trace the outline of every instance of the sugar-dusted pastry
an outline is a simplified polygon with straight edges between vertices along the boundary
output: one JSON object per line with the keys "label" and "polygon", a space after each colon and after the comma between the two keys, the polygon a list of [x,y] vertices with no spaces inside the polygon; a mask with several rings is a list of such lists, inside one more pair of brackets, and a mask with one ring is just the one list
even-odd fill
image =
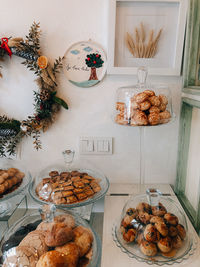
{"label": "sugar-dusted pastry", "polygon": [[176,226],[176,227],[178,231],[178,233],[182,240],[184,240],[186,236],[186,231],[183,225],[179,224]]}
{"label": "sugar-dusted pastry", "polygon": [[132,118],[131,119],[131,123],[132,125],[132,120],[136,125],[140,126],[149,124],[148,123],[148,120],[146,115],[143,111],[139,111],[137,110],[134,114]]}
{"label": "sugar-dusted pastry", "polygon": [[146,92],[142,92],[134,96],[134,98],[136,102],[137,103],[141,103],[148,99],[149,98],[148,94],[144,93]]}
{"label": "sugar-dusted pastry", "polygon": [[172,225],[170,225],[169,228],[169,235],[170,237],[174,237],[178,235],[178,231],[177,227],[176,227]]}
{"label": "sugar-dusted pastry", "polygon": [[116,110],[123,111],[125,110],[125,103],[121,102],[116,102]]}
{"label": "sugar-dusted pastry", "polygon": [[171,251],[172,247],[172,241],[170,237],[168,236],[162,238],[158,241],[157,245],[160,251],[166,253],[170,251]]}
{"label": "sugar-dusted pastry", "polygon": [[74,238],[74,234],[71,227],[67,227],[65,223],[53,223],[51,228],[48,232],[47,230],[45,236],[45,241],[47,245],[47,246],[52,247],[61,246],[72,240]]}
{"label": "sugar-dusted pastry", "polygon": [[166,123],[170,121],[171,115],[169,111],[165,110],[166,111],[160,112],[159,116],[160,114],[160,123]]}
{"label": "sugar-dusted pastry", "polygon": [[142,231],[138,233],[136,237],[136,241],[139,246],[144,240],[144,236]]}
{"label": "sugar-dusted pastry", "polygon": [[70,242],[62,246],[56,247],[55,250],[65,255],[66,257],[66,261],[68,265],[66,266],[71,267],[76,267],[79,259],[80,253],[79,247],[73,242]]}
{"label": "sugar-dusted pastry", "polygon": [[73,230],[74,236],[74,240],[75,244],[79,247],[80,253],[80,257],[84,256],[90,249],[92,245],[93,239],[93,235],[91,231],[89,229],[82,226],[78,226]]}
{"label": "sugar-dusted pastry", "polygon": [[158,242],[158,241],[160,238],[160,234],[157,230],[156,227],[151,224],[147,224],[149,225],[146,225],[144,232],[144,237],[147,241],[152,242]]}
{"label": "sugar-dusted pastry", "polygon": [[152,216],[150,220],[150,223],[154,224],[157,223],[161,222],[164,223],[164,218],[159,216]]}
{"label": "sugar-dusted pastry", "polygon": [[159,97],[157,96],[151,96],[153,97],[149,97],[149,100],[152,106],[156,106],[159,107],[161,103]]}
{"label": "sugar-dusted pastry", "polygon": [[155,92],[152,90],[145,90],[144,93],[145,93],[150,97],[155,95]]}
{"label": "sugar-dusted pastry", "polygon": [[43,254],[48,251],[48,248],[45,241],[45,232],[36,230],[31,232],[20,242],[19,246],[28,247],[34,248],[36,252],[37,252],[39,257]]}
{"label": "sugar-dusted pastry", "polygon": [[132,215],[130,215],[126,214],[122,220],[121,223],[122,226],[126,228],[126,227],[130,226],[132,221],[136,216]]}
{"label": "sugar-dusted pastry", "polygon": [[180,236],[178,235],[176,235],[176,236],[172,238],[172,247],[178,249],[182,247],[183,243],[183,242]]}
{"label": "sugar-dusted pastry", "polygon": [[151,106],[149,110],[149,113],[160,113],[160,108],[156,106]]}
{"label": "sugar-dusted pastry", "polygon": [[177,251],[177,249],[173,248],[172,249],[172,250],[168,252],[164,253],[165,252],[160,253],[163,254],[161,255],[168,258],[172,258],[176,255]]}
{"label": "sugar-dusted pastry", "polygon": [[164,218],[167,222],[168,224],[176,226],[178,224],[178,220],[177,216],[171,213],[166,213],[164,216]]}
{"label": "sugar-dusted pastry", "polygon": [[132,113],[135,109],[136,110],[140,108],[140,107],[139,103],[136,102],[134,98],[131,98],[130,103],[130,109]]}
{"label": "sugar-dusted pastry", "polygon": [[161,111],[162,112],[166,110],[166,105],[162,103],[159,105],[160,112]]}
{"label": "sugar-dusted pastry", "polygon": [[160,232],[161,235],[165,237],[166,236],[168,235],[168,229],[167,225],[163,222],[159,222],[155,223],[155,225],[156,229]]}
{"label": "sugar-dusted pastry", "polygon": [[122,125],[127,125],[128,124],[128,120],[125,120],[124,116],[122,116],[119,114],[117,114],[115,118],[115,122]]}
{"label": "sugar-dusted pastry", "polygon": [[162,203],[159,203],[158,206],[152,206],[152,214],[156,216],[164,216],[167,212],[166,208],[164,207]]}
{"label": "sugar-dusted pastry", "polygon": [[151,207],[148,203],[144,202],[140,202],[136,207],[136,210],[139,212],[143,211],[149,213],[151,212]]}
{"label": "sugar-dusted pastry", "polygon": [[130,229],[129,229],[123,233],[123,239],[128,243],[130,243],[134,241],[136,237],[137,233],[136,229],[132,229],[134,228]]}
{"label": "sugar-dusted pastry", "polygon": [[[3,267],[12,267],[10,266],[17,267],[27,266],[30,267],[36,267],[36,266],[38,259],[38,255],[36,251],[32,248],[24,246],[19,246],[21,247],[15,247],[11,249],[10,250],[8,255],[7,253],[7,256],[3,264]],[[49,265],[48,267],[50,267]]]}
{"label": "sugar-dusted pastry", "polygon": [[63,215],[59,215],[54,218],[54,222],[64,223],[67,227],[72,228],[76,227],[75,226],[75,221],[72,215],[68,214],[61,214]]}
{"label": "sugar-dusted pastry", "polygon": [[147,110],[151,107],[151,103],[147,100],[139,104],[139,107],[141,111],[143,111]]}
{"label": "sugar-dusted pastry", "polygon": [[141,212],[143,211],[139,212],[138,216],[137,217],[140,222],[144,224],[146,224],[150,223],[151,215],[149,213],[145,212]]}
{"label": "sugar-dusted pastry", "polygon": [[51,171],[49,174],[50,177],[54,177],[58,175],[59,175],[58,171]]}
{"label": "sugar-dusted pastry", "polygon": [[162,104],[167,105],[168,104],[168,100],[166,96],[162,94],[158,96],[161,103]]}
{"label": "sugar-dusted pastry", "polygon": [[69,264],[68,266],[66,255],[55,250],[51,250],[53,251],[49,251],[42,255],[37,263],[36,267],[69,267]]}
{"label": "sugar-dusted pastry", "polygon": [[157,249],[156,244],[146,241],[142,241],[140,245],[140,249],[143,254],[149,256],[155,256],[157,253]]}
{"label": "sugar-dusted pastry", "polygon": [[159,113],[150,113],[148,116],[148,121],[150,125],[155,125],[159,124],[160,120],[160,118]]}

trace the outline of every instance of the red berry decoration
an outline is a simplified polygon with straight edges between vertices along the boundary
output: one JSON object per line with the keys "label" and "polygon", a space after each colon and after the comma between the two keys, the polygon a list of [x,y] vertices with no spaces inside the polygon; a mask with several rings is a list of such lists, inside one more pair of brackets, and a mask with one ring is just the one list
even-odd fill
{"label": "red berry decoration", "polygon": [[96,64],[96,61],[93,61],[94,64]]}
{"label": "red berry decoration", "polygon": [[41,111],[43,109],[43,105],[41,103],[40,108]]}
{"label": "red berry decoration", "polygon": [[34,118],[38,121],[40,121],[42,119],[38,116],[37,116]]}
{"label": "red berry decoration", "polygon": [[90,61],[90,58],[88,56],[87,60]]}
{"label": "red berry decoration", "polygon": [[99,56],[99,54],[96,54],[97,59]]}

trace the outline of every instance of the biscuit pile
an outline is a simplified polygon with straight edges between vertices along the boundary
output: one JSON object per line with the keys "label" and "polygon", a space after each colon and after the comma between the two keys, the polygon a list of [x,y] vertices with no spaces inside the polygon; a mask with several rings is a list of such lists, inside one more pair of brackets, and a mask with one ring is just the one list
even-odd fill
{"label": "biscuit pile", "polygon": [[116,105],[117,114],[115,118],[116,123],[124,125],[137,126],[155,125],[162,124],[166,123],[170,121],[171,116],[170,111],[166,110],[168,103],[168,99],[164,94],[156,96],[154,91],[150,90],[146,90],[142,92],[137,94],[130,98],[128,102],[124,103],[125,102],[117,102]]}
{"label": "biscuit pile", "polygon": [[57,204],[70,204],[80,202],[92,197],[96,193],[100,191],[101,189],[99,182],[99,180],[91,176],[86,173],[82,173],[77,171],[67,172],[63,172],[59,173],[56,171],[51,171],[48,178],[44,178],[36,187],[36,193],[40,199]]}
{"label": "biscuit pile", "polygon": [[76,227],[74,218],[69,214],[64,214],[55,217],[53,222],[41,222],[34,231],[29,232],[21,241],[18,245],[9,249],[5,255],[3,267],[8,267],[12,266],[19,267],[23,266],[36,267],[56,267],[58,266],[67,267],[71,266],[76,267],[82,267],[87,266],[92,257],[93,249],[92,251],[93,236],[92,232],[87,228],[80,225]]}
{"label": "biscuit pile", "polygon": [[166,208],[159,202],[159,206],[151,206],[146,203],[142,202],[137,205],[136,209],[130,208],[127,210],[125,215],[121,222],[120,230],[122,234],[124,240],[128,243],[136,242],[139,246],[141,251],[144,255],[150,256],[154,256],[160,252],[163,256],[168,257],[174,257],[178,249],[182,247],[184,240],[186,236],[186,232],[184,226],[180,224],[177,216],[167,212]]}
{"label": "biscuit pile", "polygon": [[8,193],[15,190],[21,183],[25,175],[24,173],[19,170],[15,168],[10,168],[6,170],[0,170],[0,197],[4,197],[2,196]]}

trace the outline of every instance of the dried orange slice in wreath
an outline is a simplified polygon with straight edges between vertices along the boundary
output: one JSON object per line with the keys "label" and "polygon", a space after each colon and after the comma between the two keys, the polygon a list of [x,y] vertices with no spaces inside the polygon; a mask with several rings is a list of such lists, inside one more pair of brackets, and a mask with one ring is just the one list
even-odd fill
{"label": "dried orange slice in wreath", "polygon": [[[39,41],[40,33],[40,28],[39,23],[34,22],[31,27],[28,35],[24,41],[22,38],[7,38],[5,37],[0,39],[0,60],[2,59],[7,55],[11,56],[14,55],[21,57],[26,60],[22,63],[30,70],[34,72],[37,77],[36,83],[37,82],[39,88],[38,92],[34,92],[34,105],[35,111],[33,115],[22,121],[8,118],[4,115],[0,115],[0,156],[15,155],[17,146],[24,136],[33,136],[34,140],[33,142],[35,149],[41,149],[40,134],[41,131],[46,131],[55,120],[58,112],[61,106],[68,110],[68,104],[62,99],[57,96],[58,87],[56,81],[56,75],[62,67],[62,60],[60,57],[56,59],[53,65],[50,64],[47,57],[41,54]],[[1,72],[0,77],[2,77]]]}

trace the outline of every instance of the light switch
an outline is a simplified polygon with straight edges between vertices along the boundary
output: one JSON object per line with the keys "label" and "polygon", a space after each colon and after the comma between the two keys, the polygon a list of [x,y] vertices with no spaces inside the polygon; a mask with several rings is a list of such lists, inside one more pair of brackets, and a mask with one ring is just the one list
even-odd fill
{"label": "light switch", "polygon": [[112,154],[112,137],[80,137],[80,154],[91,155],[108,155]]}
{"label": "light switch", "polygon": [[97,140],[97,152],[103,152],[104,150],[104,141],[102,140]]}
{"label": "light switch", "polygon": [[87,143],[87,151],[90,152],[94,151],[94,144],[93,140],[88,140]]}
{"label": "light switch", "polygon": [[108,152],[109,150],[109,142],[110,141],[107,140],[103,141],[103,150],[104,152]]}

